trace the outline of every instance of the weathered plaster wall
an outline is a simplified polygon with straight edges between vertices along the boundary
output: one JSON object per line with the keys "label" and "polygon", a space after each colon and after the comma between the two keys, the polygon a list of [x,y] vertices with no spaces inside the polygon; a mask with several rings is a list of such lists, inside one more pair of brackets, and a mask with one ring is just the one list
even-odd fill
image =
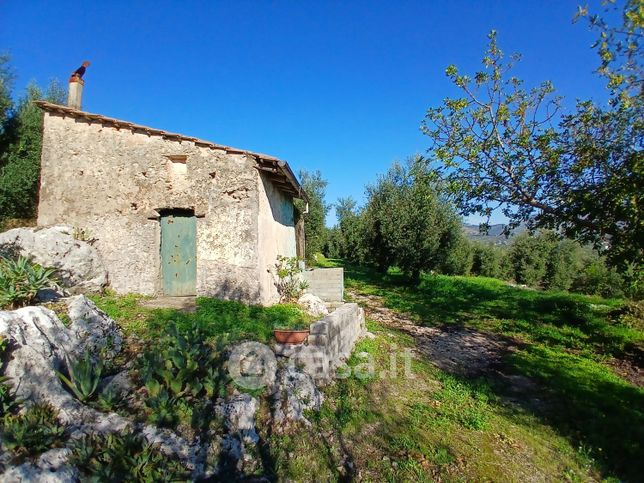
{"label": "weathered plaster wall", "polygon": [[[119,292],[158,293],[160,289],[159,260],[160,231],[157,210],[168,208],[193,209],[198,217],[197,230],[197,294],[256,301],[260,300],[260,284],[258,276],[257,229],[258,203],[257,172],[254,160],[244,155],[229,154],[187,142],[179,142],[72,118],[45,112],[40,199],[38,225],[63,223],[88,229],[97,240],[95,245],[102,255],[109,274],[111,286]],[[185,175],[172,169],[173,164],[167,156],[186,155]]]}
{"label": "weathered plaster wall", "polygon": [[258,172],[258,191],[259,207],[258,230],[258,242],[259,272],[261,291],[261,302],[266,305],[277,302],[279,298],[274,281],[274,271],[271,270],[276,262],[278,254],[289,257],[296,257],[295,223],[293,202],[291,197],[276,189],[275,185],[269,181],[264,173]]}

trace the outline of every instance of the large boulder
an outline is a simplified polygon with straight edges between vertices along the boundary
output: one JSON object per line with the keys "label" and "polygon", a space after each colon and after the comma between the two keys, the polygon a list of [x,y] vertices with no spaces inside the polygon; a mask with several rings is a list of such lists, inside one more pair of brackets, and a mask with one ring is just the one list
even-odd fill
{"label": "large boulder", "polygon": [[69,483],[78,481],[79,477],[78,470],[67,463],[72,450],[65,448],[59,448],[50,450],[42,454],[35,461],[27,461],[18,466],[10,467],[5,473],[0,476],[0,481],[15,483],[29,482],[50,483]]}
{"label": "large boulder", "polygon": [[297,303],[309,314],[313,316],[323,316],[328,314],[329,312],[323,300],[317,296],[313,294],[309,293],[305,293],[298,299]]}
{"label": "large boulder", "polygon": [[79,343],[79,349],[94,354],[100,354],[104,357],[110,359],[120,352],[123,340],[121,332],[115,321],[97,307],[93,302],[83,295],[67,298],[68,315],[71,322],[69,329]]}
{"label": "large boulder", "polygon": [[101,291],[108,281],[107,272],[98,251],[90,244],[84,241],[75,239],[73,235],[74,230],[66,226],[55,226],[46,228],[38,227],[18,228],[10,230],[0,234],[0,254],[21,255],[47,268],[55,268],[62,286],[71,294],[76,294]]}

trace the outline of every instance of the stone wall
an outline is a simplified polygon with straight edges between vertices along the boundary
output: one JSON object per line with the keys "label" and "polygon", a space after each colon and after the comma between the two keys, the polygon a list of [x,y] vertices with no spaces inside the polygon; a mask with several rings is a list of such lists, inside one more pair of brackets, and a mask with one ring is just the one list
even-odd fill
{"label": "stone wall", "polygon": [[317,296],[326,302],[343,302],[344,280],[344,275],[343,268],[316,268],[303,271],[303,276],[309,285],[306,291]]}
{"label": "stone wall", "polygon": [[[45,112],[44,121],[40,201],[38,216],[38,225],[65,224],[89,230],[108,270],[110,285],[119,293],[159,294],[161,290],[160,261],[160,212],[165,209],[192,209],[197,217],[197,294],[255,302],[267,301],[273,288],[264,275],[266,259],[260,265],[259,246],[259,185],[263,184],[252,157],[215,150],[186,141],[173,140],[50,112]],[[262,221],[263,241],[272,230],[271,223],[277,224],[287,234],[288,219],[277,220],[266,218]]]}

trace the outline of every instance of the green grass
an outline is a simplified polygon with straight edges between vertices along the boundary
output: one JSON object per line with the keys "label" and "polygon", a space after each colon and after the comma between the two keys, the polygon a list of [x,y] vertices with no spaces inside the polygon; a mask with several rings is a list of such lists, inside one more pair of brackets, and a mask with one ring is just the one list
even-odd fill
{"label": "green grass", "polygon": [[[635,353],[642,353],[644,335],[641,330],[616,322],[610,315],[625,302],[567,293],[528,290],[510,286],[496,279],[425,275],[418,286],[411,286],[401,274],[391,271],[383,277],[366,268],[346,267],[347,288],[360,293],[381,296],[386,307],[407,315],[418,324],[427,326],[460,325],[501,334],[517,340],[521,348],[505,360],[508,371],[531,377],[539,383],[543,391],[539,396],[546,402],[540,410],[526,405],[528,413],[564,437],[570,446],[578,449],[605,477],[614,476],[635,482],[641,474],[642,442],[644,438],[644,391],[618,376],[608,364],[612,359]],[[485,399],[504,395],[504,385],[493,382],[485,389],[475,389],[467,405],[461,398],[463,381],[452,382],[445,375],[436,377],[450,393],[450,403],[440,405],[440,411],[431,411],[423,406],[416,406],[414,411],[427,415],[434,425],[456,414],[464,427],[484,429],[490,420],[483,408],[489,406]]]}
{"label": "green grass", "polygon": [[[425,326],[459,325],[496,333],[514,339],[518,348],[505,359],[503,371],[527,376],[539,383],[537,393],[511,394],[506,383],[491,377],[475,379],[444,373],[418,354],[411,360],[412,380],[404,373],[404,349],[416,349],[414,337],[367,320],[368,328],[377,338],[361,340],[347,362],[352,376],[338,380],[324,388],[325,400],[321,412],[308,414],[313,426],[282,434],[270,430],[269,399],[259,394],[261,406],[258,428],[264,442],[262,452],[271,464],[266,475],[278,481],[343,481],[359,476],[365,481],[522,481],[537,478],[547,481],[583,481],[615,477],[628,481],[638,481],[644,436],[644,392],[615,374],[609,362],[641,350],[643,338],[637,324],[619,324],[612,315],[624,302],[571,294],[520,289],[491,278],[424,276],[419,286],[412,286],[395,270],[382,277],[367,269],[347,266],[345,277],[348,290],[381,297],[386,306]],[[171,320],[186,329],[196,323],[210,337],[232,341],[246,339],[268,342],[274,326],[295,324],[307,319],[295,306],[283,305],[269,308],[198,298],[196,313],[140,307],[141,296],[107,296],[93,298],[99,306],[120,323],[126,333],[151,343]],[[317,262],[324,267],[342,266],[341,261],[324,259]],[[391,373],[392,350],[397,369]]]}
{"label": "green grass", "polygon": [[[368,321],[369,330],[377,335],[376,339],[360,341],[348,363],[353,369],[369,360],[377,376],[366,379],[353,376],[339,380],[324,388],[326,399],[320,412],[308,414],[314,427],[285,435],[274,434],[267,436],[267,443],[276,462],[276,476],[281,481],[346,481],[358,471],[363,481],[523,481],[536,478],[548,481],[587,481],[598,476],[589,457],[551,427],[521,407],[508,407],[485,380],[471,380],[446,374],[419,356],[412,360],[413,379],[409,380],[401,369],[394,378],[390,370],[392,348],[413,348],[415,342],[407,335]],[[366,352],[370,357],[357,357],[358,352]],[[353,467],[346,466],[346,455]],[[398,356],[398,364],[402,367],[403,360]]]}
{"label": "green grass", "polygon": [[144,296],[133,294],[123,296],[108,294],[101,296],[93,296],[92,300],[111,317],[116,320],[127,335],[134,335],[144,339],[155,338],[170,321],[175,322],[178,328],[191,328],[195,324],[206,332],[208,337],[221,338],[231,342],[242,340],[254,340],[265,343],[272,339],[274,326],[293,326],[311,323],[316,319],[308,315],[293,304],[281,304],[270,307],[243,304],[239,302],[225,301],[204,297],[197,298],[197,310],[193,313],[172,309],[151,309],[139,305],[139,301],[147,299]]}

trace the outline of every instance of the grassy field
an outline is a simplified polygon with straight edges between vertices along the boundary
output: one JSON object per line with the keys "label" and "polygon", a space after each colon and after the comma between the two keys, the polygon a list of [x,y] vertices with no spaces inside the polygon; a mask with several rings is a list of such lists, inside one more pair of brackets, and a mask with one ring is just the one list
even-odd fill
{"label": "grassy field", "polygon": [[[263,474],[275,481],[540,481],[639,480],[642,473],[642,442],[644,438],[644,391],[619,376],[613,368],[641,353],[643,335],[636,319],[625,325],[615,315],[623,301],[516,288],[491,278],[424,276],[419,286],[411,286],[395,271],[383,277],[363,268],[345,267],[348,292],[375,297],[394,314],[403,314],[419,326],[466,327],[512,339],[518,348],[503,360],[504,373],[522,375],[536,382],[536,389],[518,393],[503,380],[488,375],[474,379],[441,371],[417,351],[411,360],[412,380],[403,371],[405,349],[417,350],[417,343],[411,335],[368,319],[368,328],[377,337],[360,341],[349,363],[355,374],[324,387],[325,401],[321,412],[308,415],[312,426],[281,433],[270,426],[270,410],[268,394],[256,394],[262,403],[257,427],[262,437]],[[122,325],[128,335],[145,342],[154,339],[170,320],[189,326],[197,322],[208,334],[232,341],[244,339],[268,341],[273,320],[288,322],[302,316],[292,307],[263,308],[199,298],[196,313],[188,314],[172,310],[145,309],[138,304],[141,297],[108,295],[94,300]],[[367,378],[354,375],[366,367],[374,373]],[[392,353],[398,371],[392,374]]]}
{"label": "grassy field", "polygon": [[[627,326],[613,316],[624,302],[564,293],[544,292],[513,287],[497,280],[471,277],[424,276],[419,286],[410,286],[402,276],[394,272],[381,276],[365,268],[346,267],[347,288],[356,293],[381,297],[384,305],[424,326],[465,326],[502,335],[517,341],[521,348],[506,357],[504,370],[530,377],[539,384],[539,397],[544,403],[538,406],[506,403],[507,389],[502,382],[489,377],[482,380],[462,380],[430,368],[424,369],[421,387],[437,387],[434,391],[418,391],[419,384],[386,402],[393,407],[407,406],[407,419],[423,413],[425,424],[410,424],[411,434],[401,434],[402,439],[419,446],[427,437],[434,442],[426,448],[415,447],[416,455],[451,454],[454,461],[442,468],[453,476],[513,480],[524,479],[519,476],[531,466],[550,479],[619,478],[634,482],[641,478],[644,434],[644,391],[619,376],[613,368],[619,361],[641,357],[644,337],[637,319]],[[435,425],[444,418],[436,418],[437,410],[431,401],[452,398],[453,414],[463,416],[477,408],[486,423],[478,427],[463,420],[459,431],[441,431],[440,443],[436,438]],[[404,343],[404,336],[376,327],[387,342]],[[464,461],[470,470],[451,470]],[[513,454],[514,463],[503,460]],[[366,392],[378,394],[375,386]],[[504,451],[504,441],[513,441]],[[417,360],[420,368],[427,361]],[[385,384],[389,390],[396,384]]]}

